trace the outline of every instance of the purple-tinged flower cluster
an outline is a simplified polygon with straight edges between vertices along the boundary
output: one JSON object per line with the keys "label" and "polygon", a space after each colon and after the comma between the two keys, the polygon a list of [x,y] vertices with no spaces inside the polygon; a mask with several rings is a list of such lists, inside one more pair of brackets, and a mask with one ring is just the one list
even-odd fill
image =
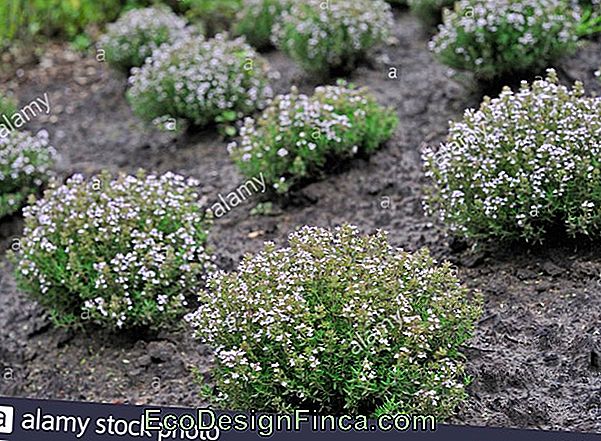
{"label": "purple-tinged flower cluster", "polygon": [[574,49],[578,39],[578,25],[581,19],[581,8],[575,0],[497,0],[493,2],[486,0],[461,0],[455,4],[454,11],[446,14],[437,34],[430,43],[430,48],[442,62],[456,69],[472,71],[477,78],[488,81],[506,75],[544,68],[552,61]]}
{"label": "purple-tinged flower cluster", "polygon": [[151,7],[142,9],[135,9],[127,12],[115,22],[107,26],[107,32],[99,41],[99,48],[106,51],[106,58],[108,62],[122,70],[126,71],[133,67],[142,66],[146,59],[163,44],[170,44],[180,39],[189,39],[193,33],[184,20],[165,7]]}
{"label": "purple-tinged flower cluster", "polygon": [[448,224],[452,232],[470,237],[522,238],[528,240],[541,240],[548,229],[561,224],[570,234],[599,236],[601,232],[601,169],[599,162],[601,151],[601,98],[585,97],[584,86],[577,82],[572,90],[559,84],[555,70],[548,70],[548,78],[534,82],[530,87],[525,81],[516,93],[506,87],[497,99],[486,98],[478,110],[467,110],[462,121],[451,125],[447,141],[437,149],[427,149],[424,154],[427,173],[433,180],[433,187],[425,201],[428,211],[437,212],[441,220]]}
{"label": "purple-tinged flower cluster", "polygon": [[394,21],[390,5],[382,0],[325,1],[319,0],[302,0],[294,3],[290,9],[284,11],[274,25],[272,40],[275,45],[294,59],[307,70],[326,74],[333,69],[342,69],[349,70],[375,46],[386,41],[390,35],[394,25]]}
{"label": "purple-tinged flower cluster", "polygon": [[267,63],[241,38],[232,40],[219,33],[215,38],[207,40],[199,36],[184,40],[179,40],[172,45],[163,47],[152,54],[143,67],[132,69],[132,75],[129,80],[130,88],[127,94],[135,112],[149,121],[153,121],[166,117],[177,119],[181,118],[196,126],[204,126],[218,122],[235,120],[264,107],[273,93],[269,85],[270,76]]}
{"label": "purple-tinged flower cluster", "polygon": [[266,180],[278,193],[284,193],[304,180],[319,177],[328,160],[339,161],[355,156],[359,152],[370,153],[391,137],[398,122],[395,110],[382,107],[365,88],[357,88],[342,81],[336,86],[322,86],[317,88],[312,96],[301,95],[295,87],[290,94],[277,96],[257,120],[247,118],[241,130],[241,140],[228,146],[231,155],[245,175],[252,177],[262,173]]}
{"label": "purple-tinged flower cluster", "polygon": [[47,131],[40,131],[37,135],[32,135],[27,132],[14,130],[5,137],[0,137],[0,218],[18,211],[26,202],[28,196],[37,192],[40,187],[50,179],[52,173],[51,169],[57,156],[54,148],[49,145],[48,135]]}
{"label": "purple-tinged flower cluster", "polygon": [[331,230],[306,226],[289,236],[289,247],[277,249],[273,243],[266,243],[262,252],[245,258],[234,273],[215,273],[209,279],[206,292],[201,293],[199,309],[188,317],[200,338],[215,349],[217,364],[215,375],[217,386],[214,399],[226,408],[283,411],[310,407],[324,413],[375,414],[384,409],[391,413],[426,413],[441,416],[448,415],[465,396],[465,381],[459,348],[468,338],[480,310],[479,295],[470,300],[448,264],[438,265],[425,250],[412,255],[389,245],[386,232],[364,237],[355,227],[347,225]]}
{"label": "purple-tinged flower cluster", "polygon": [[120,328],[167,324],[184,314],[189,294],[197,289],[204,275],[215,268],[205,246],[209,223],[197,200],[198,182],[170,173],[158,177],[140,172],[135,176],[121,176],[113,180],[105,173],[86,181],[81,175],[75,175],[62,186],[54,185],[33,205],[24,209],[25,225],[17,260],[17,275],[21,288],[30,293],[49,310],[54,321],[60,324],[74,324],[87,319],[109,327]]}

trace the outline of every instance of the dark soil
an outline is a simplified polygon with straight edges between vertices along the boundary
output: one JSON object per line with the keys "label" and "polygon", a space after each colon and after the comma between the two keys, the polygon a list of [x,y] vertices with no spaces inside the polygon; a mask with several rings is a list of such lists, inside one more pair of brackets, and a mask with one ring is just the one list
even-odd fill
{"label": "dark soil", "polygon": [[[256,201],[240,206],[216,222],[210,240],[222,269],[232,270],[244,253],[258,250],[265,239],[283,243],[288,233],[303,224],[330,226],[350,221],[369,233],[381,227],[389,231],[392,243],[410,250],[428,246],[438,258],[454,261],[466,285],[484,292],[486,309],[475,337],[466,351],[471,376],[470,399],[451,422],[462,424],[601,432],[601,252],[596,244],[553,241],[540,248],[498,246],[466,247],[446,237],[438,221],[425,217],[421,208],[421,189],[426,182],[421,171],[420,148],[425,143],[439,143],[444,137],[449,119],[459,119],[464,108],[477,106],[482,98],[472,83],[454,81],[447,68],[435,62],[426,48],[428,37],[414,19],[403,13],[397,19],[397,43],[372,57],[371,64],[360,67],[349,78],[357,84],[369,86],[381,102],[397,109],[401,123],[393,139],[369,160],[355,160],[342,172],[305,187],[289,205],[275,208],[269,217],[249,214]],[[2,257],[0,271],[0,395],[43,398],[197,406],[202,405],[191,369],[196,368],[208,379],[212,360],[210,351],[193,341],[187,329],[150,337],[95,332],[80,333],[53,328],[41,308],[16,290],[10,263]],[[89,175],[102,169],[131,172],[141,167],[160,173],[169,170],[200,179],[207,202],[235,188],[242,178],[228,158],[225,141],[212,131],[177,136],[153,131],[133,116],[124,97],[126,79],[93,58],[77,55],[64,45],[49,45],[39,63],[24,66],[6,80],[3,87],[14,91],[22,104],[48,91],[53,111],[49,118],[30,123],[29,130],[47,129],[62,158],[58,174],[63,178],[78,171]],[[601,43],[589,42],[574,56],[557,64],[564,80],[582,79],[592,93],[601,91],[592,73],[601,65]],[[308,93],[317,84],[284,56],[273,51],[265,55],[281,76],[274,86],[278,92],[286,92],[292,83]],[[6,250],[22,228],[19,216],[0,223],[0,245]],[[399,80],[388,79],[389,65],[399,68]]]}

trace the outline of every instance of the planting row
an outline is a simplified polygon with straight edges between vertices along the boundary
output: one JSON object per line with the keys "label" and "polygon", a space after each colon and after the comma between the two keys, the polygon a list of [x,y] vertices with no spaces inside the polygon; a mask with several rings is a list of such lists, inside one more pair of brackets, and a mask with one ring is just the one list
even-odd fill
{"label": "planting row", "polygon": [[[582,83],[576,83],[571,89],[559,84],[555,71],[549,69],[548,76],[529,85],[525,81],[517,92],[507,88],[495,99],[485,98],[479,109],[467,109],[461,122],[452,123],[446,142],[436,148],[426,148],[423,155],[426,174],[431,178],[431,184],[425,191],[424,207],[448,225],[452,234],[479,239],[523,239],[530,242],[543,240],[548,229],[560,226],[572,236],[579,235],[598,237],[601,231],[601,189],[599,185],[601,142],[601,98],[586,96]],[[244,175],[261,180],[276,193],[286,194],[323,175],[328,165],[359,155],[368,155],[392,137],[398,120],[395,111],[381,107],[367,90],[341,82],[336,86],[317,87],[313,95],[307,97],[295,90],[266,101],[267,107],[257,119],[247,118],[241,128],[239,139],[228,146],[231,156]],[[0,215],[12,214],[23,206],[27,198],[51,177],[55,150],[48,146],[48,135],[44,131],[35,136],[15,130],[0,140]],[[220,46],[219,53],[224,54],[227,48],[243,43],[217,39],[205,44]],[[199,118],[208,117],[210,110],[200,111],[207,102],[189,101],[188,110],[195,108]],[[219,100],[227,99],[216,95],[223,90],[218,86],[207,93]],[[258,83],[250,87],[258,94]],[[244,83],[244,78],[238,78],[238,84]]]}
{"label": "planting row", "polygon": [[184,314],[198,338],[212,347],[216,353],[215,388],[204,387],[207,397],[222,408],[287,411],[301,407],[329,413],[376,415],[383,413],[424,413],[446,418],[465,397],[466,377],[459,348],[469,338],[480,311],[480,296],[463,289],[449,264],[438,265],[426,251],[410,254],[390,246],[384,231],[367,237],[348,225],[331,230],[305,226],[290,236],[287,248],[266,243],[262,251],[243,260],[233,274],[217,271],[205,246],[211,220],[196,203],[198,182],[169,173],[158,177],[140,172],[135,176],[120,176],[112,180],[107,173],[87,180],[76,174],[63,185],[52,185],[43,198],[24,210],[25,229],[17,251],[12,253],[19,287],[47,308],[56,324],[78,326],[97,324],[117,329],[173,326]]}
{"label": "planting row", "polygon": [[[430,48],[440,61],[458,70],[472,71],[478,80],[490,81],[512,74],[521,74],[538,70],[565,54],[574,51],[580,38],[600,31],[601,20],[591,4],[584,6],[569,0],[506,0],[492,3],[485,0],[462,0],[458,2],[443,0],[411,0],[410,5],[425,22],[433,24],[438,22],[443,8],[448,7],[437,33],[430,43]],[[274,45],[295,60],[308,71],[324,75],[350,70],[376,46],[388,43],[394,27],[394,21],[391,8],[384,0],[348,0],[342,1],[304,0],[297,2],[286,0],[250,0],[245,2],[232,29],[233,34],[245,36],[247,41],[258,50]],[[172,44],[183,37],[187,41],[192,34],[200,33],[198,27],[187,26],[185,21],[165,7],[131,10],[110,26],[98,46],[107,51],[107,60],[122,70],[142,66],[146,58],[163,44]]]}

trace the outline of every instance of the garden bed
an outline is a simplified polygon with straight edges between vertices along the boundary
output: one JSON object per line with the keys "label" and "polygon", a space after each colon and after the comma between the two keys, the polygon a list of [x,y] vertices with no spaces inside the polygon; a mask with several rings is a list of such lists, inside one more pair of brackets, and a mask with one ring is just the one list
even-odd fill
{"label": "garden bed", "polygon": [[[381,104],[395,107],[401,121],[393,138],[368,160],[357,158],[324,180],[306,186],[284,206],[275,206],[270,216],[252,216],[250,211],[256,201],[240,205],[215,222],[209,242],[218,258],[218,266],[231,271],[244,253],[259,250],[266,239],[282,244],[290,232],[300,225],[332,226],[350,221],[367,233],[382,228],[390,232],[391,243],[411,251],[428,246],[436,257],[454,262],[465,285],[482,290],[486,306],[475,336],[466,350],[469,372],[473,378],[468,400],[451,422],[459,424],[601,432],[601,253],[594,243],[552,240],[544,247],[464,249],[461,243],[449,243],[437,221],[424,216],[421,203],[423,175],[419,149],[424,143],[437,144],[445,138],[448,120],[460,118],[465,108],[478,106],[482,95],[470,86],[449,78],[448,69],[435,61],[427,49],[428,36],[417,21],[406,13],[396,14],[396,44],[375,55],[373,65],[362,65],[349,77],[352,82],[369,88]],[[189,330],[144,336],[99,332],[80,333],[53,328],[41,308],[16,290],[11,266],[4,257],[0,266],[0,374],[0,395],[43,398],[195,406],[201,405],[191,368],[199,368],[209,381],[212,354],[193,340]],[[243,179],[228,157],[225,141],[212,130],[176,136],[150,130],[131,111],[125,99],[126,78],[94,59],[72,53],[67,45],[50,45],[38,64],[22,66],[18,75],[7,77],[6,88],[14,91],[20,102],[27,102],[47,92],[54,112],[29,124],[30,131],[45,128],[61,157],[59,172],[62,178],[78,172],[88,175],[101,170],[135,172],[139,167],[158,172],[171,171],[200,180],[206,203],[234,189]],[[562,60],[557,67],[566,84],[581,79],[591,92],[601,93],[593,73],[601,64],[601,42],[588,42],[575,56]],[[265,56],[280,76],[273,86],[276,92],[285,94],[293,83],[307,94],[318,84],[281,53],[269,52]],[[12,238],[20,233],[21,219],[15,216],[0,223],[1,248],[9,249]],[[398,67],[399,80],[388,79],[388,66]]]}

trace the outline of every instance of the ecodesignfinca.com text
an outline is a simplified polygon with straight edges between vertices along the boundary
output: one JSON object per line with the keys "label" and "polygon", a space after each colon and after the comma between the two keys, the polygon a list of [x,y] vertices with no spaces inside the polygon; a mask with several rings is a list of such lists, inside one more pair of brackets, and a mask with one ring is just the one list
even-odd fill
{"label": "ecodesignfinca.com text", "polygon": [[434,416],[428,415],[390,415],[384,414],[374,419],[363,416],[337,415],[320,415],[308,410],[298,410],[288,414],[268,414],[252,411],[245,413],[219,413],[211,409],[198,409],[194,412],[169,413],[160,409],[146,409],[143,418],[145,430],[151,432],[159,432],[161,440],[176,439],[188,439],[217,440],[222,432],[254,432],[263,437],[269,437],[278,432],[297,432],[303,430],[315,431],[366,432],[380,431],[387,432],[432,431],[436,431],[436,420]]}

